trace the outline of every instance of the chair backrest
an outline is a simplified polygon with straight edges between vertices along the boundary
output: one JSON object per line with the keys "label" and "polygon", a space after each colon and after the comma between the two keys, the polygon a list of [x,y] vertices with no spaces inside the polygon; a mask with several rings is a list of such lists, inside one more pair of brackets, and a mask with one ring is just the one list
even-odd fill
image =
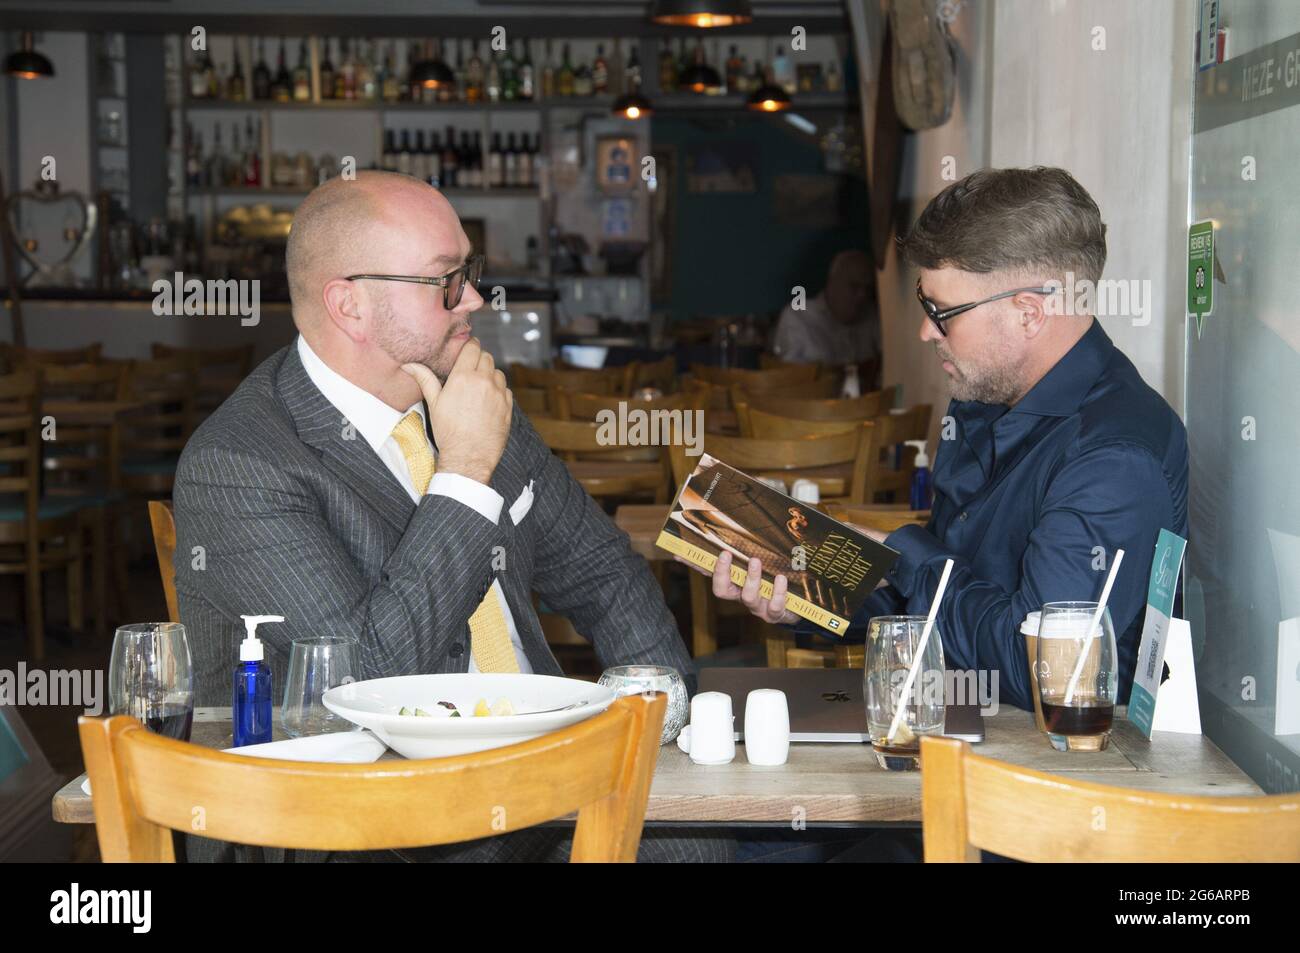
{"label": "chair backrest", "polygon": [[595,421],[602,412],[611,412],[618,416],[620,403],[625,404],[628,410],[636,409],[648,412],[659,410],[666,411],[703,409],[707,394],[703,387],[694,387],[651,400],[638,400],[634,398],[566,391],[555,392],[556,403],[553,409],[555,418],[562,420]]}
{"label": "chair backrest", "polygon": [[780,415],[756,409],[744,403],[737,403],[736,408],[741,435],[750,437],[772,439],[791,439],[801,436],[840,433],[857,429],[864,425],[871,426],[870,418],[831,420],[808,420]]}
{"label": "chair backrest", "polygon": [[40,492],[41,441],[40,436],[40,383],[37,371],[30,366],[0,377],[0,495],[22,494],[29,539],[34,539],[37,531],[36,517]]}
{"label": "chair backrest", "polygon": [[84,347],[65,349],[43,349],[17,346],[6,343],[0,344],[0,353],[10,365],[16,367],[27,364],[74,364],[95,363],[100,360],[102,352],[102,343],[97,342]]}
{"label": "chair backrest", "polygon": [[174,555],[176,544],[176,531],[172,503],[165,500],[151,500],[148,504],[149,514],[161,581],[163,586],[170,622],[180,622],[175,583]]}
{"label": "chair backrest", "polygon": [[381,850],[463,842],[530,827],[578,811],[571,861],[635,861],[659,745],[666,698],[665,694],[623,696],[604,712],[568,728],[513,746],[460,756],[394,763],[340,764],[277,761],[225,753],[154,734],[130,717],[79,718],[81,745],[92,788],[101,855],[104,861],[174,861],[170,831],[193,829],[195,805],[202,805],[205,837],[253,845],[319,850]]}
{"label": "chair backrest", "polygon": [[703,433],[703,418],[688,419],[687,415],[703,408],[708,395],[702,387],[693,388],[651,400],[639,400],[629,397],[581,393],[555,389],[550,392],[553,415],[557,420],[572,421],[614,423],[616,434],[618,420],[638,421],[638,416],[627,416],[633,410],[644,414],[646,444],[603,444],[600,453],[579,453],[571,456],[561,454],[566,459],[603,460],[637,462],[663,460],[665,465],[665,479],[669,476],[665,456],[667,442],[687,433]]}
{"label": "chair backrest", "polygon": [[806,383],[819,377],[821,369],[819,364],[790,364],[766,370],[757,370],[737,368],[726,368],[694,363],[691,370],[693,377],[711,384],[726,387],[738,386],[754,392],[762,392],[774,387]]}
{"label": "chair backrest", "polygon": [[181,452],[196,424],[194,413],[196,386],[190,359],[183,356],[173,357],[131,361],[127,367],[127,381],[125,392],[128,399],[144,402],[148,407],[123,419],[121,441],[123,455],[175,456]]}
{"label": "chair backrest", "polygon": [[189,361],[195,376],[195,408],[202,415],[209,413],[230,396],[252,369],[254,347],[253,343],[221,348],[182,348],[156,342],[151,345],[151,356],[156,359],[180,357]]}
{"label": "chair backrest", "polygon": [[667,394],[676,390],[678,381],[675,356],[670,354],[657,361],[649,362],[633,362],[630,368],[627,393],[632,394],[643,387],[655,387]]}
{"label": "chair backrest", "polygon": [[515,405],[531,417],[549,414],[548,399],[548,394],[545,389],[533,387],[511,387]]}
{"label": "chair backrest", "polygon": [[581,368],[555,369],[534,368],[515,363],[510,366],[510,383],[512,388],[525,387],[535,387],[547,390],[554,388],[591,393],[621,395],[625,393],[627,369],[623,367],[603,369],[585,369]]}
{"label": "chair backrest", "polygon": [[888,533],[907,525],[925,526],[929,522],[930,510],[914,510],[901,507],[845,504],[837,502],[828,502],[824,507],[825,512],[834,519],[843,522],[852,523],[882,532]]}
{"label": "chair backrest", "polygon": [[[928,404],[918,404],[899,414],[888,413],[875,417],[869,436],[865,502],[874,502],[876,493],[893,493],[895,497],[903,496],[898,502],[904,502],[914,473],[916,452],[914,448],[904,448],[899,470],[892,467],[894,447],[904,441],[928,438],[932,406]],[[929,450],[932,463],[937,449],[931,446]]]}
{"label": "chair backrest", "polygon": [[981,849],[1022,861],[1041,862],[1091,861],[1098,862],[1300,862],[1300,793],[1254,797],[1213,797],[1165,794],[1098,784],[1040,772],[970,753],[969,744],[951,738],[925,737],[921,741],[923,834],[926,862],[978,862]]}
{"label": "chair backrest", "polygon": [[[47,441],[43,458],[45,478],[44,492],[48,495],[91,495],[106,491],[114,485],[117,476],[118,452],[117,425],[113,423],[76,423],[59,420],[55,414],[53,439]],[[88,364],[39,364],[42,399],[81,402],[113,402],[124,396],[126,365],[116,362]]]}
{"label": "chair backrest", "polygon": [[882,390],[867,393],[855,398],[813,398],[764,392],[748,394],[744,400],[750,409],[797,419],[830,421],[870,419],[888,412],[895,402],[896,387],[891,386]]}
{"label": "chair backrest", "polygon": [[[856,503],[864,502],[869,424],[864,422],[858,430],[790,439],[766,439],[704,434],[703,451],[727,464],[749,474],[780,473],[787,482],[804,477],[816,477],[815,469],[840,464],[850,464],[851,470],[846,485],[846,501]],[[674,480],[679,487],[695,466],[699,458],[686,456],[684,447],[672,446],[669,451]]]}

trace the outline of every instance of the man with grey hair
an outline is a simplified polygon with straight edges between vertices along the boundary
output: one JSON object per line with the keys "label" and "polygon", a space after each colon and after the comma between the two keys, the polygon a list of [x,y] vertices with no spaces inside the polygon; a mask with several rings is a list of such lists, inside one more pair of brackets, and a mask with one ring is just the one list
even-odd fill
{"label": "man with grey hair", "polygon": [[881,350],[880,323],[878,314],[873,306],[874,271],[870,258],[865,252],[850,249],[839,252],[831,261],[824,290],[798,308],[798,300],[786,306],[779,317],[773,341],[773,352],[785,362],[836,365],[850,363],[870,363],[878,367]]}
{"label": "man with grey hair", "polygon": [[[1051,302],[1072,271],[1078,281],[1099,282],[1106,259],[1105,229],[1098,207],[1083,187],[1065,170],[1041,168],[981,170],[950,186],[932,200],[899,246],[904,259],[918,268],[919,338],[932,346],[948,377],[951,395],[933,468],[934,504],[929,523],[884,534],[866,531],[901,553],[886,580],[856,614],[848,637],[861,639],[871,616],[927,613],[947,559],[955,565],[936,620],[949,668],[997,672],[1001,701],[1029,709],[1033,702],[1021,622],[1049,601],[1097,601],[1116,549],[1127,553],[1108,603],[1118,643],[1118,701],[1125,704],[1132,686],[1152,553],[1161,528],[1187,537],[1188,450],[1184,425],[1166,401],[1145,382],[1091,314],[1068,313]],[[795,625],[803,637],[826,635],[784,609],[788,583],[779,576],[770,601],[757,594],[757,561],[750,561],[748,583],[738,588],[729,579],[730,558],[724,553],[713,579],[716,596],[739,600],[765,621]]]}
{"label": "man with grey hair", "polygon": [[[177,597],[194,649],[197,705],[228,705],[244,614],[279,614],[286,620],[260,629],[277,691],[284,685],[292,641],[329,635],[355,639],[360,678],[473,671],[562,675],[532,606],[534,591],[592,642],[600,665],[647,664],[674,667],[693,685],[694,667],[648,566],[515,407],[504,377],[471,333],[471,315],[484,304],[476,288],[481,263],[446,197],[417,179],[391,172],[365,172],[353,180],[333,179],[314,190],[297,209],[286,254],[297,340],[262,363],[193,435],[180,460],[175,483]],[[526,830],[467,845],[403,853],[403,859],[554,859],[568,856],[566,844],[554,830]],[[728,839],[655,832],[644,837],[641,857],[671,860],[728,859]],[[191,857],[230,857],[229,846],[191,838]]]}

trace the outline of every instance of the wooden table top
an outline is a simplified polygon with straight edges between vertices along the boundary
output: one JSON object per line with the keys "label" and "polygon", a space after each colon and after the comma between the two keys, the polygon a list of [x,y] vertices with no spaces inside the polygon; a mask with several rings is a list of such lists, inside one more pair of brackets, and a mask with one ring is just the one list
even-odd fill
{"label": "wooden table top", "polygon": [[[646,814],[648,821],[729,824],[764,823],[783,826],[800,816],[810,824],[827,823],[865,826],[920,823],[920,772],[888,772],[878,767],[867,744],[793,744],[787,764],[773,768],[748,764],[741,744],[731,765],[698,766],[672,742],[661,748]],[[1118,712],[1108,749],[1098,753],[1062,753],[1054,751],[1034,725],[1032,713],[1006,708],[985,719],[986,741],[973,747],[976,753],[1074,779],[1162,793],[1216,796],[1258,796],[1264,792],[1205,736],[1157,732],[1150,742]],[[83,774],[60,789],[53,798],[53,820],[64,823],[93,823],[92,799],[82,791]],[[195,713],[192,741],[212,747],[230,745],[230,708],[198,708]],[[277,717],[274,736],[282,738]],[[390,751],[383,759],[400,758]]]}

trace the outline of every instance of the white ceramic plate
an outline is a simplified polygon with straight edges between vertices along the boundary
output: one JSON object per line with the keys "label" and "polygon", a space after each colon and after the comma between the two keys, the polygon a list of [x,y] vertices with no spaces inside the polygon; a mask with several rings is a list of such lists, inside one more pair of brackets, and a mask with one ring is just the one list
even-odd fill
{"label": "white ceramic plate", "polygon": [[[355,682],[325,691],[323,703],[331,711],[375,733],[391,748],[407,758],[420,759],[459,755],[516,744],[568,726],[604,711],[616,698],[611,688],[580,680],[541,675],[480,674],[434,674],[392,677]],[[477,701],[485,698],[491,706],[500,698],[507,698],[520,715],[471,717]],[[455,704],[463,717],[444,717],[438,714],[441,700]],[[546,714],[525,714],[580,702],[588,703],[576,709]],[[435,713],[433,718],[398,714],[401,707]]]}

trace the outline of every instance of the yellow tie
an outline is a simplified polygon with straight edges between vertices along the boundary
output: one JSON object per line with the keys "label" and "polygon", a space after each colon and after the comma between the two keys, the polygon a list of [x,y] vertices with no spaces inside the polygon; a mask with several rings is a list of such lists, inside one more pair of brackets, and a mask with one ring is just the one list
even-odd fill
{"label": "yellow tie", "polygon": [[[519,667],[510,638],[506,619],[496,592],[491,588],[468,621],[471,632],[471,652],[479,670],[486,673],[519,673]],[[421,495],[426,492],[435,468],[434,457],[425,433],[423,417],[413,410],[405,416],[393,430],[392,435],[406,460],[413,484]]]}

